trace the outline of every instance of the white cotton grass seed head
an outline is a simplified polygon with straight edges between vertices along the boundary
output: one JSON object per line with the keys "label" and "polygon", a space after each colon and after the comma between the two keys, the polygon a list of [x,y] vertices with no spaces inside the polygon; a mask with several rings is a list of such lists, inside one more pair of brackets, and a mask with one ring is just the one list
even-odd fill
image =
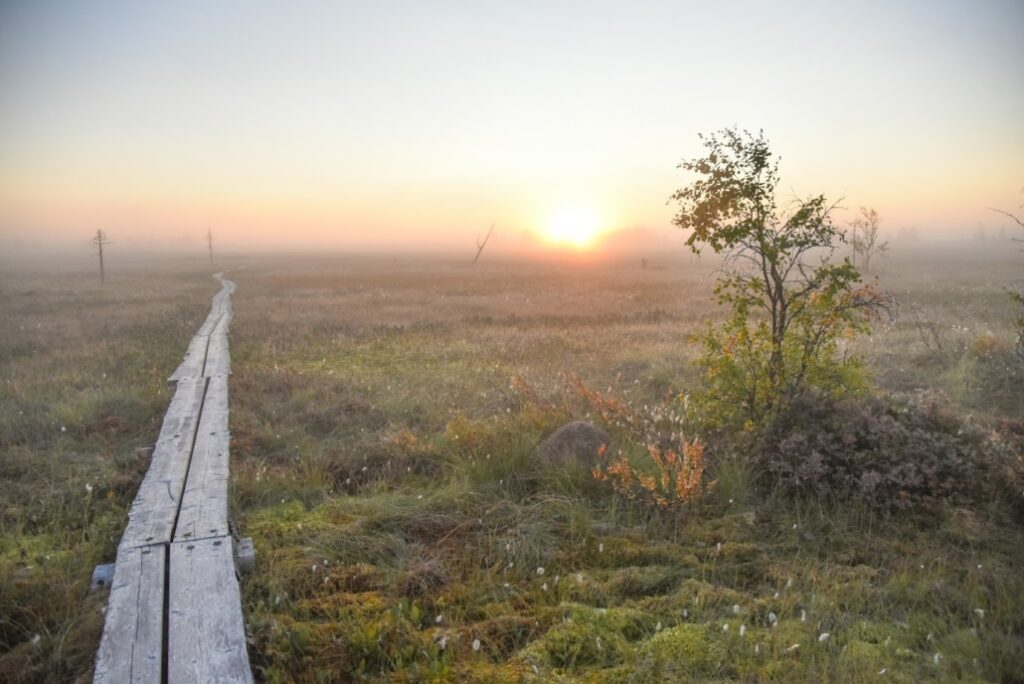
{"label": "white cotton grass seed head", "polygon": [[732,605],[732,610],[733,614],[738,615],[741,611],[741,607],[737,604]]}
{"label": "white cotton grass seed head", "polygon": [[743,624],[740,626],[739,633],[740,637],[744,637],[746,632],[746,626],[747,625]]}
{"label": "white cotton grass seed head", "polygon": [[472,649],[475,653],[479,651],[481,647],[481,643],[479,639],[474,639],[472,643]]}
{"label": "white cotton grass seed head", "polygon": [[542,567],[537,567],[536,572],[537,576],[543,576],[545,573],[545,569]]}
{"label": "white cotton grass seed head", "polygon": [[830,635],[828,632],[824,632],[819,635],[818,640],[819,643],[823,643],[829,640],[830,639]]}

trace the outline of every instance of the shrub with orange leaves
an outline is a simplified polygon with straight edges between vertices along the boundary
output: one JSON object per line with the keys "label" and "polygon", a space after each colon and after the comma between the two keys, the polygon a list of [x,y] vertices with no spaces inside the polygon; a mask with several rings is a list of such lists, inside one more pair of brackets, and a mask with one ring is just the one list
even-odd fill
{"label": "shrub with orange leaves", "polygon": [[661,508],[671,508],[700,497],[713,488],[716,482],[704,482],[703,444],[699,441],[690,442],[683,439],[680,450],[670,449],[662,450],[654,445],[646,445],[650,461],[637,467],[628,456],[623,456],[603,467],[598,466],[593,469],[593,477],[600,481],[608,481],[617,492],[635,500],[653,504]]}
{"label": "shrub with orange leaves", "polygon": [[[654,505],[660,508],[671,508],[700,497],[714,486],[715,482],[705,483],[704,478],[704,445],[698,440],[689,440],[683,435],[682,425],[685,409],[668,400],[644,411],[636,410],[620,399],[605,396],[586,386],[577,376],[569,375],[567,382],[577,395],[589,404],[609,428],[628,435],[645,447],[644,455],[631,457],[620,452],[615,460],[596,466],[592,472],[595,479],[609,482],[615,491],[631,499]],[[603,462],[608,456],[608,449],[605,445],[598,453]]]}

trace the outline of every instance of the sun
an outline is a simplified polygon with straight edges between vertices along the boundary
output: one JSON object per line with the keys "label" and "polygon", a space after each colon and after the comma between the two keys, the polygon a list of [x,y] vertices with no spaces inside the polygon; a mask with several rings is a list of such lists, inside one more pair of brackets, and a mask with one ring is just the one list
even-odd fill
{"label": "sun", "polygon": [[600,232],[600,225],[596,214],[588,208],[580,205],[568,205],[560,208],[551,214],[544,230],[544,238],[554,245],[571,247],[575,249],[585,249],[591,247]]}

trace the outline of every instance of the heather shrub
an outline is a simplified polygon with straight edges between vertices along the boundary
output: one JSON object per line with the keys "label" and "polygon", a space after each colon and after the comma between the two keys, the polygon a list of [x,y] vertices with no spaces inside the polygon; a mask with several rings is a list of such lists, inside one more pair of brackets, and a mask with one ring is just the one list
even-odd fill
{"label": "heather shrub", "polygon": [[767,485],[783,493],[861,500],[873,508],[886,510],[905,509],[921,503],[941,500],[978,501],[1009,492],[1019,495],[1022,478],[1021,458],[1004,445],[992,440],[985,430],[956,416],[942,398],[932,395],[889,398],[838,398],[808,391],[790,402],[776,414],[763,431],[752,455]]}

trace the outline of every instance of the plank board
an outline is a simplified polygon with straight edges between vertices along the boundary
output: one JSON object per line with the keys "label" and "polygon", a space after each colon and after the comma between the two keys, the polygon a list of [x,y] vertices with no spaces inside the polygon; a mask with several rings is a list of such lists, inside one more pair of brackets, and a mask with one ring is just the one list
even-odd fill
{"label": "plank board", "polygon": [[129,520],[121,542],[123,548],[170,542],[179,506],[205,393],[207,380],[203,378],[184,378],[179,382],[166,414],[160,435],[154,449],[149,469],[143,480],[129,513]]}
{"label": "plank board", "polygon": [[210,343],[206,361],[203,371],[203,375],[207,377],[230,374],[231,368],[229,346],[227,335],[215,332],[210,338]]}
{"label": "plank board", "polygon": [[195,336],[209,336],[213,331],[217,323],[223,314],[222,308],[213,306],[207,318],[197,332]]}
{"label": "plank board", "polygon": [[175,543],[170,546],[168,681],[176,684],[188,682],[253,682],[247,654],[244,625],[238,584],[234,568],[231,538],[225,537],[184,543]]}
{"label": "plank board", "polygon": [[105,627],[96,660],[94,682],[103,684],[146,683],[161,682],[163,658],[164,596],[167,546],[159,545],[145,548],[124,548],[119,551],[106,611]]}
{"label": "plank board", "polygon": [[[222,273],[216,273],[213,277],[220,281],[222,286],[212,299],[210,312],[204,322],[190,342],[183,361],[171,375],[167,381],[174,383],[188,377],[199,377],[203,375],[210,343],[210,337],[218,330],[226,333],[231,314],[230,296],[235,290],[235,284],[231,281],[223,279]],[[217,373],[224,367],[224,363],[219,363]]]}
{"label": "plank board", "polygon": [[229,435],[228,424],[228,378],[224,374],[210,378],[183,494],[173,540],[179,542],[229,534],[228,521]]}
{"label": "plank board", "polygon": [[172,384],[186,378],[201,377],[205,365],[209,340],[209,336],[195,335],[190,342],[183,361],[169,377],[168,382]]}

